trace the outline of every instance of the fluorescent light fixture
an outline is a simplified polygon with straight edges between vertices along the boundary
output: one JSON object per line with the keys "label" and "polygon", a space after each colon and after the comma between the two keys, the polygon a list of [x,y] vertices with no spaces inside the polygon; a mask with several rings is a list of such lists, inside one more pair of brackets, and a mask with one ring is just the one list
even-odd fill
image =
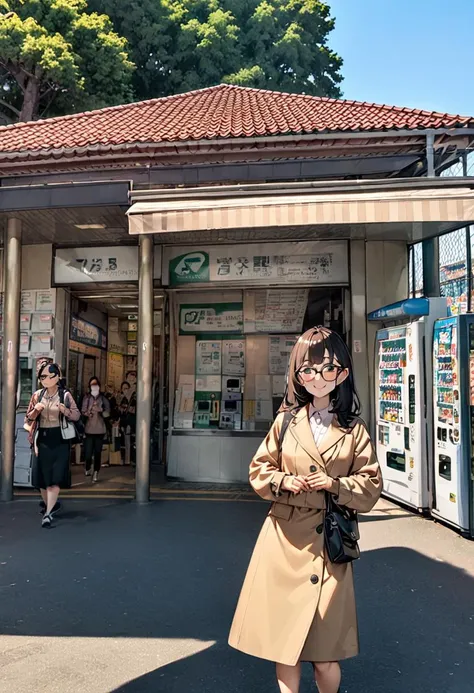
{"label": "fluorescent light fixture", "polygon": [[105,229],[107,225],[100,223],[94,223],[90,224],[75,224],[76,228],[83,230],[101,229]]}

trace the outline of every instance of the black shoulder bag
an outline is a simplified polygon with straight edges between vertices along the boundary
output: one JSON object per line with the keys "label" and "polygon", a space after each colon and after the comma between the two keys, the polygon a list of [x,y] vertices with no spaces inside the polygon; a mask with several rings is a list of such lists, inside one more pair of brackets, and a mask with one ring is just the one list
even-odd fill
{"label": "black shoulder bag", "polygon": [[337,564],[350,562],[359,558],[360,554],[358,543],[360,537],[356,512],[344,506],[338,505],[334,499],[334,495],[326,491],[326,510],[324,523],[325,531],[325,544],[327,553],[330,561]]}
{"label": "black shoulder bag", "polygon": [[[327,554],[331,563],[342,564],[354,561],[360,557],[360,550],[358,544],[360,536],[356,511],[350,509],[344,506],[337,504],[332,493],[326,492],[326,508],[324,524],[325,544]],[[279,453],[281,453],[282,444],[286,431],[291,420],[292,413],[286,410],[283,420],[279,436]]]}

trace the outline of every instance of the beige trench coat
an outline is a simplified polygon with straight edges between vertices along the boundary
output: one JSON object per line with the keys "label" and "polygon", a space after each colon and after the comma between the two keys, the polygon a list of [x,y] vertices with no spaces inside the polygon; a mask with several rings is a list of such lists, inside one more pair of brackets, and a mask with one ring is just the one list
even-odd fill
{"label": "beige trench coat", "polygon": [[334,490],[338,503],[363,513],[372,509],[381,494],[382,482],[380,471],[369,435],[363,423],[357,420],[350,429],[340,428],[335,417],[318,448],[315,444],[306,407],[298,412],[290,423],[283,441],[280,462],[278,451],[278,441],[283,415],[278,416],[250,465],[250,482],[257,493],[272,504],[257,541],[248,569],[230,632],[229,645],[250,655],[289,665],[296,665],[299,660],[317,662],[338,661],[358,654],[358,634],[352,570],[352,564],[331,564],[325,555],[323,525],[325,501],[324,492],[316,491],[295,495],[280,489],[284,474],[305,475],[322,467],[335,480]]}

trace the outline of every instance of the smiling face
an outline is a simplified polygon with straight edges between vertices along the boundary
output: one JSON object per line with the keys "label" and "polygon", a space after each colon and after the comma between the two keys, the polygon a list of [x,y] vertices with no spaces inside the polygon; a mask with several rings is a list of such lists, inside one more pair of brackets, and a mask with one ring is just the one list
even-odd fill
{"label": "smiling face", "polygon": [[296,376],[299,382],[314,399],[321,400],[329,397],[334,390],[339,385],[348,377],[349,371],[347,368],[343,368],[335,356],[331,356],[327,348],[324,352],[323,359],[317,362],[313,362],[307,357],[297,372]]}

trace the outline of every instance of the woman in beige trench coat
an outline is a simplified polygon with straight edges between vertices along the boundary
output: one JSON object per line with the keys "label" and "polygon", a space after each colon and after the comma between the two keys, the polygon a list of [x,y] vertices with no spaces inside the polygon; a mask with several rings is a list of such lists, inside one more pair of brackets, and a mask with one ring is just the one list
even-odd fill
{"label": "woman in beige trench coat", "polygon": [[383,486],[380,471],[368,432],[359,418],[359,402],[355,391],[350,354],[341,337],[327,328],[318,327],[308,331],[300,337],[293,350],[290,360],[287,390],[282,410],[291,411],[292,416],[279,451],[279,438],[284,414],[280,413],[250,465],[250,482],[257,493],[272,504],[257,541],[241,593],[230,633],[229,644],[242,652],[276,662],[280,693],[299,693],[302,660],[312,662],[319,693],[338,693],[341,677],[338,661],[358,655],[358,634],[352,568],[351,563],[334,564],[329,561],[324,546],[324,525],[325,491],[332,493],[339,504],[360,512],[369,512],[378,500]]}

